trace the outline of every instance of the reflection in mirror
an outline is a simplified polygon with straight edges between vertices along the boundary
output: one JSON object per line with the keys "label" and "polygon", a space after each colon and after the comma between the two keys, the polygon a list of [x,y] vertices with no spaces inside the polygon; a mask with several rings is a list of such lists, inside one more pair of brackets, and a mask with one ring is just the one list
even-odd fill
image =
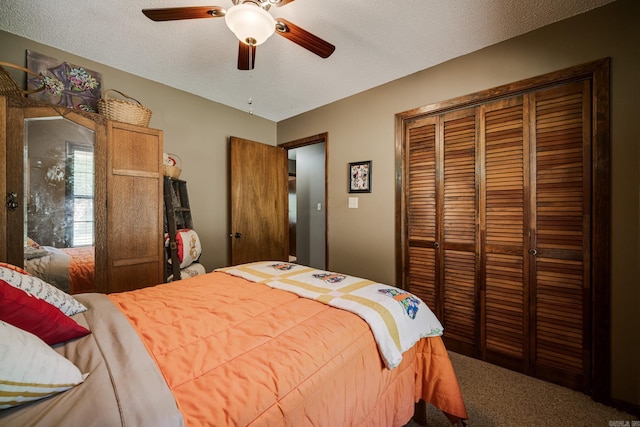
{"label": "reflection in mirror", "polygon": [[61,117],[25,118],[25,144],[24,149],[25,193],[25,237],[25,269],[35,275],[69,293],[93,291],[94,285],[94,148],[94,131]]}

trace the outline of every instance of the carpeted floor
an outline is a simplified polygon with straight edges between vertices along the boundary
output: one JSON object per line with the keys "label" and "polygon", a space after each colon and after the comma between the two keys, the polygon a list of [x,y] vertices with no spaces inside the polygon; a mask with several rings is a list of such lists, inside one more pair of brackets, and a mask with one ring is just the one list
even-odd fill
{"label": "carpeted floor", "polygon": [[[507,427],[570,426],[609,427],[613,426],[640,427],[639,418],[595,402],[584,394],[499,367],[488,363],[450,352],[450,356],[458,377],[469,416],[467,427],[484,427],[503,426]],[[443,414],[430,405],[427,405],[427,425],[431,427],[450,427],[451,425]],[[418,427],[418,424],[412,421],[404,427]]]}

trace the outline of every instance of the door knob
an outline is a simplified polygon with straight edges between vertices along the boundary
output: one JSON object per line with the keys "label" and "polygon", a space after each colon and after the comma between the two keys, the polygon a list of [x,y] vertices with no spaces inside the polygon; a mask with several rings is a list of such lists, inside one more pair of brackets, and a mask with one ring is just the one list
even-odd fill
{"label": "door knob", "polygon": [[531,255],[535,255],[537,254],[537,250],[535,248],[531,248],[530,250],[529,248],[529,254]]}
{"label": "door knob", "polygon": [[242,234],[238,232],[237,232],[233,234],[230,234],[230,237],[239,238],[243,235]]}

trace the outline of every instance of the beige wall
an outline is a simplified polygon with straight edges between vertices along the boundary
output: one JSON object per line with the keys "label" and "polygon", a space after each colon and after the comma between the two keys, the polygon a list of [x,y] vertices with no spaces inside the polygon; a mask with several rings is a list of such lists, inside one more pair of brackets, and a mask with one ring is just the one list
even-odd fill
{"label": "beige wall", "polygon": [[[182,156],[184,170],[182,177],[188,181],[195,226],[203,242],[203,262],[208,270],[227,264],[228,228],[228,135],[276,144],[328,131],[328,222],[329,268],[393,284],[395,280],[394,191],[394,115],[400,112],[608,56],[612,58],[612,206],[613,212],[612,261],[613,397],[636,405],[640,404],[640,218],[640,149],[640,127],[637,113],[640,109],[640,25],[640,1],[620,0],[611,5],[471,54],[276,124],[168,87],[0,31],[0,60],[24,65],[26,48],[81,65],[102,73],[105,87],[119,89],[136,97],[155,112],[150,126],[165,130],[165,150]],[[359,195],[359,209],[347,209],[346,173],[348,161],[373,160],[373,193]]]}
{"label": "beige wall", "polygon": [[153,111],[150,127],[162,129],[164,133],[164,150],[178,155],[183,161],[183,172],[180,178],[187,181],[194,224],[203,245],[202,262],[208,270],[227,265],[228,261],[229,221],[228,190],[228,136],[234,136],[255,140],[274,145],[276,141],[276,126],[274,122],[256,117],[245,112],[227,107],[161,84],[132,75],[5,32],[0,31],[0,61],[26,66],[25,50],[28,49],[70,62],[102,73],[103,88],[119,90],[135,98]]}
{"label": "beige wall", "polygon": [[[612,57],[612,127],[612,313],[613,397],[640,405],[640,171],[640,119],[640,3],[635,0],[620,0],[602,8],[476,52],[279,123],[277,131],[280,143],[324,132],[329,134],[328,237],[330,269],[391,283],[395,282],[394,187],[394,114],[408,110],[605,57]],[[373,160],[372,193],[359,195],[359,209],[349,209],[346,185],[347,162]]]}

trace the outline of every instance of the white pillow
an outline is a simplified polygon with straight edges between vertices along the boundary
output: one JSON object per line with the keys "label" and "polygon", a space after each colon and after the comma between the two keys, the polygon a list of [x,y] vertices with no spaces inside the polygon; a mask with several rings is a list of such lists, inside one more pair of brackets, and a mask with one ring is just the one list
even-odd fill
{"label": "white pillow", "polygon": [[68,316],[83,312],[87,310],[87,308],[70,295],[37,277],[31,275],[19,267],[4,263],[0,263],[0,278],[11,285],[24,291],[35,297],[43,300],[56,307]]}
{"label": "white pillow", "polygon": [[0,410],[19,405],[65,391],[83,382],[88,374],[83,375],[74,364],[62,356],[34,335],[4,322],[0,321]]}

